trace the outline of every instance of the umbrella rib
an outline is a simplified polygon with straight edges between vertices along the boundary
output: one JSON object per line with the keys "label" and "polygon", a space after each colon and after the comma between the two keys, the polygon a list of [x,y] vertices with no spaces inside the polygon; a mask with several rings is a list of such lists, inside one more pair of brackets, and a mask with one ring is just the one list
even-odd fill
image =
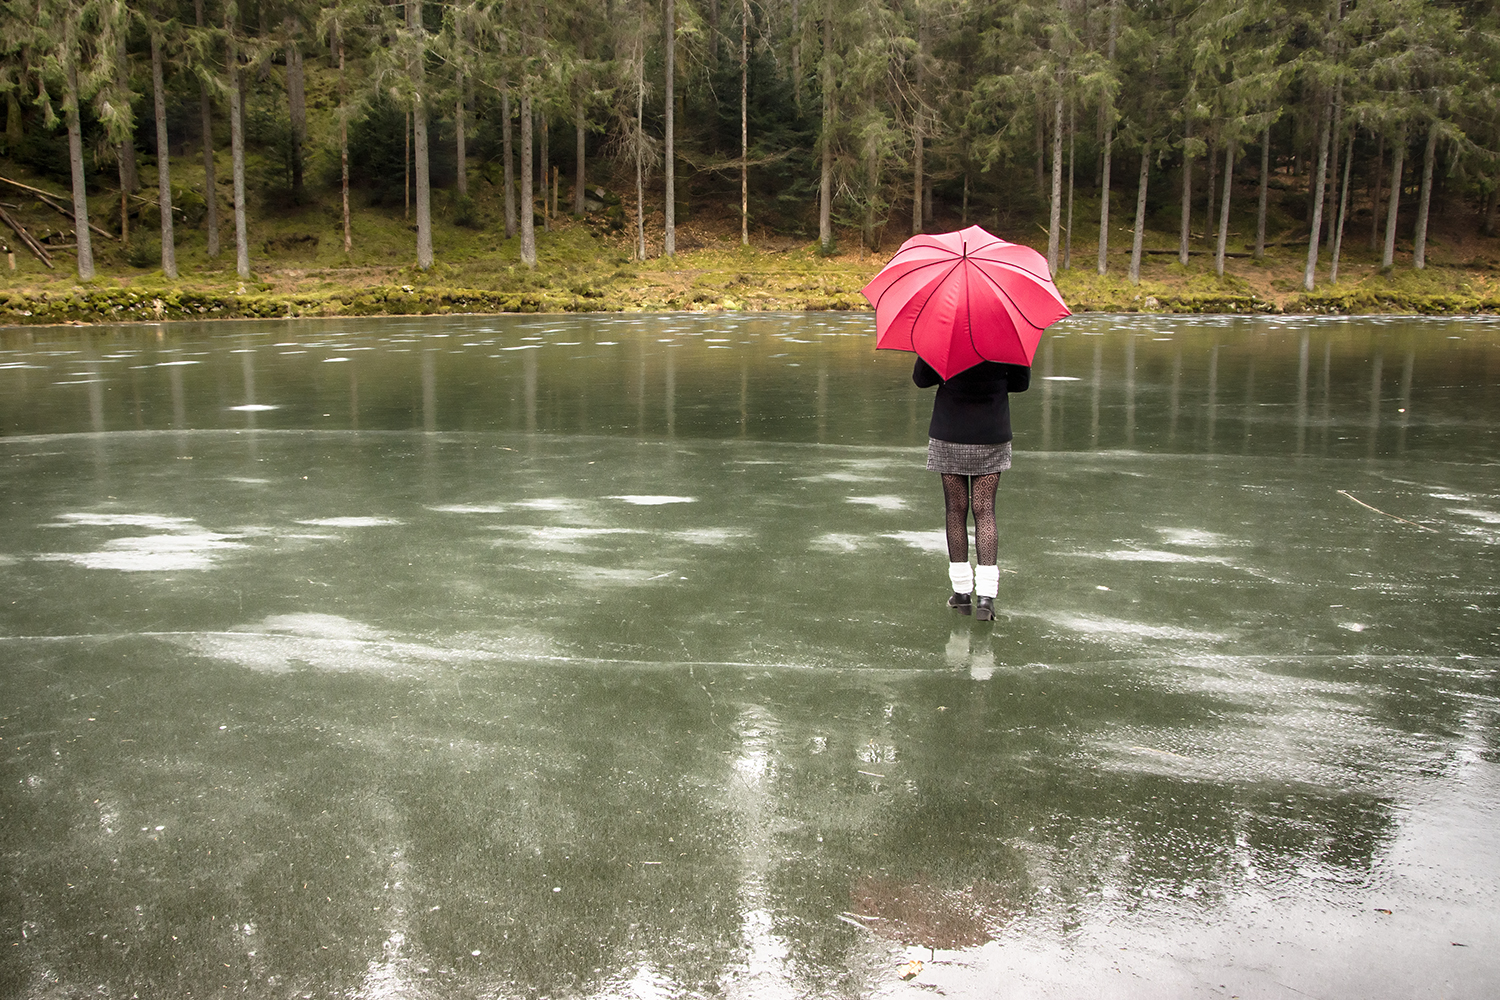
{"label": "umbrella rib", "polygon": [[[911,269],[902,273],[902,278],[931,266],[949,264],[949,260],[932,260],[924,263],[913,265]],[[892,280],[880,293],[873,304],[877,310],[886,293],[892,289],[897,282]],[[887,265],[888,269],[895,262],[894,257],[891,263]]]}
{"label": "umbrella rib", "polygon": [[1030,317],[1026,313],[1016,302],[1002,284],[997,281],[981,268],[978,272],[982,275],[990,282],[999,293],[1003,295],[1013,308],[1029,323],[1031,323]]}
{"label": "umbrella rib", "polygon": [[[928,305],[935,294],[935,288],[934,291],[929,293],[919,309],[916,315],[912,317],[911,324],[913,331],[917,327],[921,316],[925,311]],[[961,262],[962,258],[956,258],[950,262],[956,268]],[[943,275],[935,285],[946,279],[952,272],[952,267],[947,274]]]}

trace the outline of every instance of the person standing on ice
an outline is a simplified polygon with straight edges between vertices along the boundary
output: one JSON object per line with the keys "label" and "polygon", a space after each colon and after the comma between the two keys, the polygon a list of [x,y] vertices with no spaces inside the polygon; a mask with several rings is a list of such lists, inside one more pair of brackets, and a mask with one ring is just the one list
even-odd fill
{"label": "person standing on ice", "polygon": [[[975,225],[952,233],[915,235],[903,243],[898,253],[860,290],[876,312],[876,350],[908,350],[918,355],[912,379],[920,387],[938,386],[930,425],[927,468],[942,475],[952,590],[949,605],[964,614],[972,613],[977,590],[979,619],[992,621],[998,588],[998,531],[994,506],[999,474],[1011,466],[1011,434],[1008,394],[1029,388],[1031,367],[1044,328],[1071,314],[1052,280],[1046,259],[1029,247],[1005,241]],[[968,560],[968,514],[973,510],[979,570],[972,570]]]}
{"label": "person standing on ice", "polygon": [[[929,430],[927,469],[941,475],[946,513],[946,536],[952,592],[947,605],[965,615],[973,613],[982,621],[994,620],[994,601],[998,593],[998,529],[995,508],[999,474],[1011,467],[1012,437],[1008,394],[1026,391],[1030,383],[1030,367],[986,361],[960,371],[945,381],[927,361],[917,358],[912,377],[918,388],[937,387]],[[968,519],[973,512],[977,570],[969,562]]]}

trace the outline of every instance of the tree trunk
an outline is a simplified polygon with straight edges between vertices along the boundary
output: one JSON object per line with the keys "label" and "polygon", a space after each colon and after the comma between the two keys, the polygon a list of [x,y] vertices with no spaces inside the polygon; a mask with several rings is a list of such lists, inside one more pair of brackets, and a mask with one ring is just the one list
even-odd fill
{"label": "tree trunk", "polygon": [[13,146],[22,143],[24,136],[24,122],[21,104],[15,90],[10,90],[5,93],[6,105],[6,124],[5,131],[7,142]]}
{"label": "tree trunk", "polygon": [[1060,86],[1054,102],[1050,209],[1048,235],[1048,270],[1054,275],[1058,272],[1059,262],[1062,195],[1062,153],[1064,101]]}
{"label": "tree trunk", "polygon": [[243,120],[243,74],[239,66],[235,40],[236,26],[229,16],[232,8],[226,7],[226,32],[229,38],[226,61],[230,78],[230,111],[233,197],[235,225],[237,275],[242,279],[250,278],[245,191],[245,158]]}
{"label": "tree trunk", "polygon": [[1215,204],[1218,162],[1217,157],[1217,142],[1210,141],[1208,149],[1207,163],[1208,171],[1206,190],[1205,239],[1209,240],[1209,235],[1215,231],[1217,222],[1214,211]]}
{"label": "tree trunk", "polygon": [[644,94],[644,51],[637,50],[636,67],[637,102],[635,127],[637,218],[637,259],[644,261],[646,257],[646,244],[644,230],[644,162],[645,148],[643,112]]}
{"label": "tree trunk", "polygon": [[1102,174],[1100,188],[1101,207],[1100,214],[1100,226],[1098,248],[1097,273],[1104,276],[1107,272],[1108,237],[1110,222],[1110,192],[1113,130],[1111,125],[1105,129],[1102,157]]}
{"label": "tree trunk", "polygon": [[1263,132],[1261,144],[1261,158],[1259,183],[1256,238],[1254,252],[1254,259],[1259,260],[1263,259],[1266,233],[1271,132],[1270,125],[1266,125]]}
{"label": "tree trunk", "polygon": [[[1190,235],[1193,159],[1184,145],[1183,161],[1180,222],[1179,261],[1183,266],[1189,262],[1189,241]],[[1185,125],[1184,140],[1191,139],[1191,118],[1189,117]]]}
{"label": "tree trunk", "polygon": [[1139,284],[1146,211],[1150,156],[1150,144],[1148,140],[1142,150],[1142,154],[1131,259],[1129,273],[1129,279],[1132,284]]}
{"label": "tree trunk", "polygon": [[[1101,175],[1100,184],[1101,202],[1097,273],[1102,276],[1107,272],[1108,236],[1110,221],[1110,196],[1113,123],[1109,116],[1110,108],[1102,101],[1100,111],[1103,139]],[[1111,16],[1107,47],[1107,58],[1112,67],[1115,56],[1119,19],[1119,0],[1111,2]]]}
{"label": "tree trunk", "polygon": [[917,46],[915,65],[916,82],[914,100],[913,142],[913,163],[912,236],[924,232],[924,211],[923,204],[924,182],[924,142],[922,112],[922,103],[925,90],[925,69],[923,60],[925,37],[925,19],[919,11]]}
{"label": "tree trunk", "polygon": [[411,213],[411,134],[412,130],[411,115],[411,110],[407,109],[404,116],[403,133],[404,144],[403,165],[404,220],[409,220]]}
{"label": "tree trunk", "polygon": [[924,180],[923,176],[924,144],[919,125],[914,130],[912,209],[911,220],[912,236],[923,232],[923,200]]}
{"label": "tree trunk", "polygon": [[170,176],[170,152],[166,116],[166,102],[160,36],[154,29],[150,36],[152,67],[152,75],[157,147],[158,189],[161,241],[161,268],[168,279],[176,279],[178,274],[175,256],[174,228],[172,216],[172,200]]}
{"label": "tree trunk", "polygon": [[[212,111],[207,84],[200,80],[200,111],[202,135],[202,148],[205,174],[204,195],[206,212],[205,223],[207,234],[207,256],[211,259],[216,258],[220,252],[218,207],[213,144]],[[203,0],[195,0],[195,14],[197,27],[204,27]]]}
{"label": "tree trunk", "polygon": [[512,119],[509,87],[504,85],[501,90],[503,179],[504,189],[504,229],[506,240],[516,236],[517,222]]}
{"label": "tree trunk", "polygon": [[1319,147],[1313,183],[1312,200],[1312,216],[1307,257],[1304,273],[1303,287],[1307,292],[1315,288],[1315,273],[1322,232],[1322,220],[1324,205],[1324,195],[1330,143],[1331,109],[1325,107],[1319,137]]}
{"label": "tree trunk", "polygon": [[1045,127],[1046,109],[1039,96],[1035,126],[1035,162],[1034,166],[1036,193],[1040,197],[1046,194],[1045,174]]}
{"label": "tree trunk", "polygon": [[534,219],[533,165],[532,146],[532,111],[530,94],[522,93],[519,112],[521,125],[520,146],[520,177],[521,187],[519,200],[521,243],[521,258],[528,268],[534,268],[536,263],[536,249]]}
{"label": "tree trunk", "polygon": [[708,33],[710,66],[716,70],[719,59],[719,41],[721,22],[719,0],[708,0],[708,15],[709,29]]}
{"label": "tree trunk", "polygon": [[586,120],[584,100],[580,94],[577,104],[575,126],[575,162],[574,197],[573,215],[581,217],[585,214],[586,182]]}
{"label": "tree trunk", "polygon": [[1071,100],[1069,106],[1068,136],[1067,203],[1064,229],[1063,270],[1071,269],[1071,239],[1073,223],[1076,139],[1076,129],[1075,110]]}
{"label": "tree trunk", "polygon": [[286,50],[286,83],[291,131],[291,165],[294,200],[300,203],[304,188],[304,158],[303,151],[306,139],[307,122],[305,92],[305,78],[302,53],[294,35],[296,24],[289,19],[288,27],[291,38]]}
{"label": "tree trunk", "polygon": [[675,182],[674,159],[675,75],[675,0],[666,0],[664,24],[665,33],[664,150],[664,255],[670,258],[675,255]]}
{"label": "tree trunk", "polygon": [[1419,270],[1425,269],[1425,254],[1433,177],[1438,136],[1437,121],[1430,124],[1424,156],[1422,178],[1414,239],[1414,267]]}
{"label": "tree trunk", "polygon": [[1230,214],[1236,145],[1231,139],[1227,144],[1225,152],[1223,186],[1222,197],[1219,208],[1220,212],[1216,250],[1215,271],[1219,277],[1223,277]]}
{"label": "tree trunk", "polygon": [[[135,193],[140,189],[140,185],[136,152],[134,142],[133,115],[130,134],[117,144],[117,155],[122,186],[128,193]],[[128,105],[131,92],[126,47],[123,42],[116,48],[116,85],[123,101]]]}
{"label": "tree trunk", "polygon": [[865,191],[866,200],[863,224],[863,244],[867,250],[873,253],[878,249],[875,236],[876,230],[876,214],[877,198],[876,194],[879,184],[879,167],[878,144],[872,139],[867,142],[865,153],[866,165]]}
{"label": "tree trunk", "polygon": [[458,94],[455,103],[456,181],[456,193],[463,198],[468,195],[467,170],[467,146],[466,123],[467,88],[466,74],[460,69],[456,79]]}
{"label": "tree trunk", "polygon": [[742,0],[742,31],[740,61],[741,70],[741,233],[743,246],[749,246],[748,229],[748,28],[750,16],[748,0]]}
{"label": "tree trunk", "polygon": [[1407,142],[1406,129],[1404,123],[1399,129],[1395,145],[1391,176],[1391,187],[1386,218],[1385,236],[1381,267],[1382,271],[1387,271],[1393,267],[1397,221],[1402,185],[1402,173]]}
{"label": "tree trunk", "polygon": [[1326,229],[1324,240],[1331,244],[1333,237],[1333,230],[1337,224],[1337,215],[1335,202],[1338,195],[1339,165],[1339,151],[1341,143],[1343,106],[1342,101],[1342,80],[1336,88],[1327,177],[1325,198],[1324,221]]}
{"label": "tree trunk", "polygon": [[338,23],[334,22],[331,33],[331,40],[336,52],[338,73],[338,87],[339,103],[338,107],[341,172],[341,189],[344,253],[352,252],[352,232],[349,199],[349,165],[347,131],[347,115],[345,71],[345,54],[341,30]]}
{"label": "tree trunk", "polygon": [[409,66],[415,97],[412,111],[417,225],[417,265],[424,270],[431,267],[434,262],[430,204],[430,182],[429,145],[425,96],[425,65],[426,43],[423,25],[422,0],[407,0],[408,27],[418,39],[414,62]]}
{"label": "tree trunk", "polygon": [[1492,179],[1492,187],[1488,195],[1482,229],[1484,236],[1494,236],[1497,228],[1497,207],[1500,207],[1500,175]]}
{"label": "tree trunk", "polygon": [[538,174],[538,181],[543,201],[542,209],[543,231],[550,232],[551,209],[549,167],[550,161],[548,118],[544,109],[538,111],[540,156],[537,166]]}
{"label": "tree trunk", "polygon": [[833,82],[832,77],[832,0],[824,0],[823,44],[820,73],[823,105],[822,124],[820,140],[822,145],[821,166],[819,193],[819,244],[821,252],[828,253],[832,251],[831,209],[832,171]]}
{"label": "tree trunk", "polygon": [[1333,242],[1330,276],[1329,279],[1332,284],[1337,282],[1342,242],[1348,204],[1352,161],[1357,129],[1351,131],[1344,159],[1344,169]]}
{"label": "tree trunk", "polygon": [[76,63],[77,48],[70,29],[66,57],[66,99],[65,114],[68,137],[77,253],[77,268],[79,279],[86,282],[93,279],[95,270],[91,244],[82,145]]}
{"label": "tree trunk", "polygon": [[802,82],[801,49],[802,27],[800,13],[800,0],[791,0],[791,28],[792,36],[790,58],[794,95],[794,102],[800,110],[802,102]]}

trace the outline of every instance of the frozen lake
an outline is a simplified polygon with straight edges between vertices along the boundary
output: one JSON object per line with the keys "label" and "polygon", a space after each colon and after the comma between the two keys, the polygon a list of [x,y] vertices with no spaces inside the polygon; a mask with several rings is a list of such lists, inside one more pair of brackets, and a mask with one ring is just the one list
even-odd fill
{"label": "frozen lake", "polygon": [[1045,335],[1029,393],[1014,398],[1016,467],[1000,478],[1001,612],[993,626],[949,613],[940,486],[922,467],[931,394],[910,385],[911,355],[875,352],[871,316],[729,314],[280,322],[0,331],[0,852],[0,997],[617,998],[896,996],[915,990],[957,997],[1488,997],[1500,986],[1500,321],[1081,316]]}

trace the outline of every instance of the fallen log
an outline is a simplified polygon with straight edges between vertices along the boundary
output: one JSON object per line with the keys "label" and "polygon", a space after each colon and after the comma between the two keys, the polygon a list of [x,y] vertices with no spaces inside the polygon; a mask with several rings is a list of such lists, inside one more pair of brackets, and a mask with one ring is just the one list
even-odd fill
{"label": "fallen log", "polygon": [[0,208],[0,221],[2,221],[14,231],[23,244],[50,269],[56,269],[50,256],[38,241],[17,221],[4,209],[4,208]]}
{"label": "fallen log", "polygon": [[[74,212],[68,207],[56,200],[54,196],[42,190],[0,175],[0,181],[9,184],[33,194],[44,204],[58,212],[70,220],[74,220]],[[118,239],[116,235],[102,228],[90,220],[88,224],[93,231],[107,238]]]}

